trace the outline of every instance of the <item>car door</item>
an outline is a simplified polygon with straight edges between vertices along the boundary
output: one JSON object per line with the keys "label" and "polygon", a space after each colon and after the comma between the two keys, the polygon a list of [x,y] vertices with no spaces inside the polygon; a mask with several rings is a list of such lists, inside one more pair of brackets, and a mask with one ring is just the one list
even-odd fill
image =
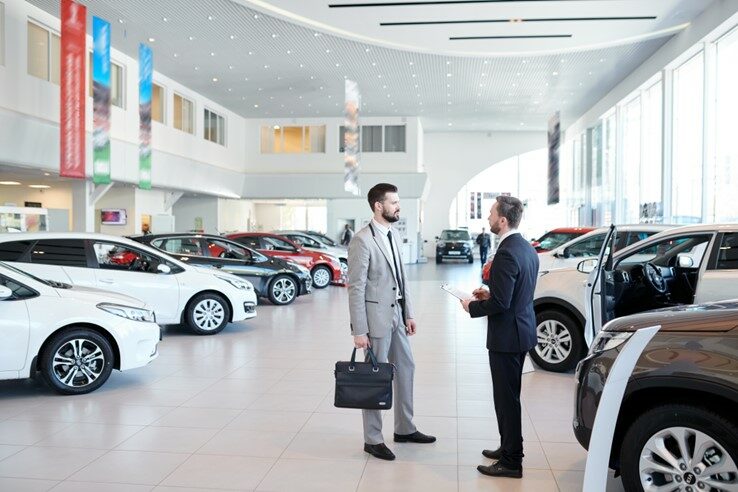
{"label": "car door", "polygon": [[259,293],[265,292],[267,284],[273,274],[273,270],[268,269],[255,263],[252,253],[250,250],[235,242],[226,239],[204,238],[204,250],[210,261],[215,267],[227,272],[244,278],[252,283]]}
{"label": "car door", "polygon": [[36,241],[30,249],[15,263],[11,263],[16,267],[40,278],[86,287],[95,287],[94,273],[90,266],[84,239],[57,239],[51,238]]}
{"label": "car door", "polygon": [[180,291],[178,282],[176,278],[175,270],[169,273],[158,272],[157,268],[159,264],[169,264],[166,259],[125,244],[111,241],[92,241],[91,245],[97,264],[95,271],[98,288],[124,294],[142,300],[151,306],[155,312],[158,322],[165,324],[179,323]]}
{"label": "car door", "polygon": [[720,235],[715,242],[707,267],[698,282],[694,303],[708,302],[738,298],[738,232],[728,232]]}
{"label": "car door", "polygon": [[271,256],[295,262],[300,264],[308,268],[312,267],[312,257],[303,254],[291,244],[278,238],[269,236],[265,236],[261,238],[263,245],[263,249],[269,251]]}
{"label": "car door", "polygon": [[612,257],[617,236],[617,228],[612,224],[604,237],[595,267],[590,273],[585,285],[586,299],[585,305],[587,311],[586,316],[585,337],[588,347],[605,322],[608,316],[608,295],[611,291],[612,269]]}
{"label": "car door", "polygon": [[156,239],[151,242],[151,246],[162,251],[184,263],[207,267],[214,266],[210,258],[205,255],[202,238],[191,236],[183,236],[181,237],[171,237]]}
{"label": "car door", "polygon": [[30,317],[28,309],[27,299],[39,296],[35,291],[4,275],[0,275],[0,286],[7,287],[12,292],[12,296],[5,299],[0,299],[0,342],[0,379],[17,377],[17,372],[24,367],[27,357],[30,329]]}

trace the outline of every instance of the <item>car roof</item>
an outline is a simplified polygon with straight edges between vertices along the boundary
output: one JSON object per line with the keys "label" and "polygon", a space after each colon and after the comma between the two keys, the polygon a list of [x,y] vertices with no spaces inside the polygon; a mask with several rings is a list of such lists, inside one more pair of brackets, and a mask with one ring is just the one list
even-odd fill
{"label": "car roof", "polygon": [[[662,238],[677,235],[695,233],[711,233],[738,232],[738,224],[696,224],[671,228],[660,232],[647,239],[647,241],[651,241],[658,240]],[[633,250],[641,247],[642,241],[632,244],[616,252],[613,256],[617,257],[627,254]]]}
{"label": "car roof", "polygon": [[164,238],[183,237],[189,237],[206,238],[222,240],[227,238],[217,235],[212,234],[192,233],[185,232],[183,233],[165,233],[145,235],[128,236],[137,240],[143,240],[147,242],[156,239]]}
{"label": "car roof", "polygon": [[585,233],[590,232],[596,229],[595,227],[561,227],[559,228],[552,229],[545,234],[552,233],[565,233],[563,234],[570,233]]}
{"label": "car roof", "polygon": [[288,238],[278,234],[273,233],[259,232],[247,232],[243,233],[239,232],[237,233],[227,234],[226,238],[252,237],[273,237],[287,242],[291,244],[297,248],[300,246],[298,245]]}

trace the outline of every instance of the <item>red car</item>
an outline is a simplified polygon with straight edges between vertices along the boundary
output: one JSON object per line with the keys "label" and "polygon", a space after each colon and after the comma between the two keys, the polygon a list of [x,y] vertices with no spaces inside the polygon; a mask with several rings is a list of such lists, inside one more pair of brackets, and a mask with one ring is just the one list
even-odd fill
{"label": "red car", "polygon": [[338,285],[346,285],[347,280],[342,273],[340,261],[331,255],[305,249],[285,237],[274,234],[264,233],[232,233],[225,237],[271,257],[275,257],[294,262],[303,266],[311,272],[313,286],[318,289],[322,289],[332,283]]}

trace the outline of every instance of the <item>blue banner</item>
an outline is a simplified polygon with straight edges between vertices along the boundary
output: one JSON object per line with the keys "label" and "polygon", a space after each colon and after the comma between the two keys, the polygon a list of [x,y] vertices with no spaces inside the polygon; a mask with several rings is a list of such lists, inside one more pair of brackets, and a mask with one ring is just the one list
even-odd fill
{"label": "blue banner", "polygon": [[153,64],[153,55],[151,49],[143,44],[139,44],[139,105],[140,125],[139,134],[140,138],[139,157],[139,187],[142,189],[151,189],[151,115]]}
{"label": "blue banner", "polygon": [[110,23],[97,17],[93,17],[93,59],[92,64],[93,94],[93,182],[97,184],[110,183],[110,126],[111,96]]}

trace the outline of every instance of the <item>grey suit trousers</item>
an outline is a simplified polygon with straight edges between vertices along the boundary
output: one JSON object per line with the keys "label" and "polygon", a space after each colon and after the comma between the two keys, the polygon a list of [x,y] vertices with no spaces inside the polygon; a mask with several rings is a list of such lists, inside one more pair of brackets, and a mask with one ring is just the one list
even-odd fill
{"label": "grey suit trousers", "polygon": [[[372,349],[379,362],[389,362],[395,365],[396,369],[394,380],[393,399],[395,422],[394,432],[403,435],[415,433],[416,428],[412,421],[413,417],[413,384],[415,364],[402,315],[402,311],[398,301],[395,308],[391,332],[388,336],[380,338],[369,337]],[[362,410],[365,443],[374,445],[384,442],[382,431],[382,410]]]}

